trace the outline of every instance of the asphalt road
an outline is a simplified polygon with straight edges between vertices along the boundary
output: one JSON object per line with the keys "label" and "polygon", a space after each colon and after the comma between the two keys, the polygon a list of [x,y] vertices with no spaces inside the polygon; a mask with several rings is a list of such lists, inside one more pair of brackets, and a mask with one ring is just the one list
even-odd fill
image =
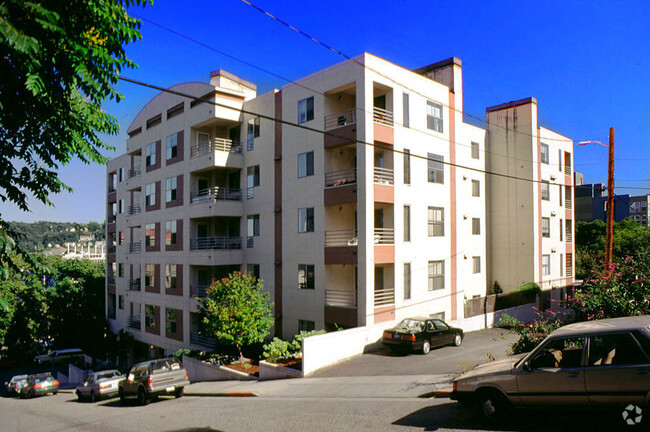
{"label": "asphalt road", "polygon": [[466,333],[463,343],[460,347],[448,346],[434,349],[427,355],[414,353],[408,355],[391,353],[387,347],[361,355],[315,372],[309,376],[318,377],[417,375],[444,374],[456,374],[472,369],[475,365],[485,363],[492,359],[499,359],[507,357],[510,344],[517,340],[517,336],[509,333],[502,329],[495,328]]}

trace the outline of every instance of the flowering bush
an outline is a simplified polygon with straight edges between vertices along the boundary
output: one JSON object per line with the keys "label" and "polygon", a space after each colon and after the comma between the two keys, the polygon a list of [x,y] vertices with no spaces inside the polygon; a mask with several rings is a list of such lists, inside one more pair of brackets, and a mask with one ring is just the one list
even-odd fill
{"label": "flowering bush", "polygon": [[531,323],[525,323],[511,316],[504,314],[496,324],[498,327],[509,327],[511,332],[519,335],[519,339],[511,345],[512,354],[518,354],[528,352],[534,348],[552,332],[564,324],[564,315],[548,311],[545,312],[538,312],[538,318]]}

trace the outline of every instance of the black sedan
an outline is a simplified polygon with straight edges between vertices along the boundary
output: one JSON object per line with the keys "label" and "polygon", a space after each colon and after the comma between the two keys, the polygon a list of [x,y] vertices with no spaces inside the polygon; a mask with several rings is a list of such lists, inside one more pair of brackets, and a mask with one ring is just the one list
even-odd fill
{"label": "black sedan", "polygon": [[425,354],[429,352],[431,348],[447,345],[453,345],[457,346],[461,345],[463,338],[463,329],[452,327],[439,319],[427,318],[408,318],[403,320],[396,326],[383,332],[382,343],[387,346],[393,351],[414,351],[418,350]]}
{"label": "black sedan", "polygon": [[29,375],[26,382],[22,387],[19,394],[21,399],[42,395],[49,393],[56,395],[59,389],[59,381],[54,378],[48,371],[47,373],[42,373]]}

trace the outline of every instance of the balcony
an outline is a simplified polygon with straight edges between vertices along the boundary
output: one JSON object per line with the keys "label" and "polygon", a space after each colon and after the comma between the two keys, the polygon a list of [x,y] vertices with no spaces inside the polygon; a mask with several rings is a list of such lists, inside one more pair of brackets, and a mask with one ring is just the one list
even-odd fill
{"label": "balcony", "polygon": [[329,171],[324,174],[325,180],[324,201],[325,205],[337,205],[347,203],[352,203],[357,201],[357,172],[356,168],[341,169],[343,170]]}
{"label": "balcony", "polygon": [[377,107],[373,107],[373,121],[375,124],[379,124],[391,127],[393,127],[393,112]]}
{"label": "balcony", "polygon": [[393,204],[394,202],[394,174],[392,168],[374,167],[373,179],[374,187],[374,201],[377,202]]}
{"label": "balcony", "polygon": [[115,277],[110,275],[107,275],[106,277],[108,285],[109,284],[114,285],[115,283]]}
{"label": "balcony", "polygon": [[393,115],[391,111],[376,107],[374,107],[373,110],[374,136],[374,141],[390,145],[394,145]]}
{"label": "balcony", "polygon": [[387,288],[374,291],[374,305],[375,307],[391,305],[395,303],[395,297],[394,288]]}
{"label": "balcony", "polygon": [[571,166],[569,165],[565,165],[564,170],[565,175],[570,176],[571,174]]}
{"label": "balcony", "polygon": [[216,348],[217,344],[215,338],[208,337],[200,335],[199,332],[191,331],[190,334],[190,343],[201,346],[209,348]]}
{"label": "balcony", "polygon": [[324,176],[325,178],[325,187],[338,187],[357,183],[357,172],[356,168],[347,168],[340,170],[325,172]]}
{"label": "balcony", "polygon": [[129,316],[128,319],[128,327],[132,329],[141,330],[141,320],[139,316]]}
{"label": "balcony", "polygon": [[356,121],[356,108],[351,108],[346,110],[327,115],[324,118],[324,130],[333,132],[324,135],[324,144],[325,148],[336,147],[356,142]]}
{"label": "balcony", "polygon": [[130,179],[141,175],[141,167],[139,166],[136,167],[128,170],[127,174],[127,178]]}
{"label": "balcony", "polygon": [[348,290],[326,289],[325,292],[325,306],[338,307],[357,308],[357,295],[356,291]]}
{"label": "balcony", "polygon": [[190,295],[194,297],[202,298],[206,298],[207,296],[207,291],[210,285],[192,284],[190,286]]}
{"label": "balcony", "polygon": [[133,205],[128,207],[127,211],[129,215],[133,215],[141,213],[141,206],[139,205]]}
{"label": "balcony", "polygon": [[572,199],[568,198],[566,198],[565,201],[565,208],[569,210],[572,209]]}
{"label": "balcony", "polygon": [[141,291],[141,279],[135,279],[129,281],[128,290],[131,291]]}
{"label": "balcony", "polygon": [[566,243],[572,243],[573,241],[572,234],[572,230],[568,229],[570,230],[566,230],[565,233]]}
{"label": "balcony", "polygon": [[140,253],[142,248],[142,246],[140,242],[131,242],[133,243],[129,243],[129,253]]}
{"label": "balcony", "polygon": [[192,158],[201,156],[215,152],[236,153],[241,153],[242,149],[240,142],[237,140],[232,140],[224,138],[214,138],[205,143],[197,143],[191,147],[191,156]]}
{"label": "balcony", "polygon": [[201,250],[224,249],[242,249],[242,237],[224,236],[211,236],[209,237],[201,237],[191,238],[190,243],[190,250]]}
{"label": "balcony", "polygon": [[374,258],[376,264],[387,264],[396,262],[395,261],[394,232],[394,228],[374,228]]}
{"label": "balcony", "polygon": [[325,256],[324,260],[325,264],[357,264],[357,258],[358,234],[356,229],[344,229],[340,230],[335,230],[325,231]]}
{"label": "balcony", "polygon": [[107,253],[110,254],[115,254],[116,252],[116,246],[114,245],[109,245],[107,248]]}
{"label": "balcony", "polygon": [[231,200],[242,201],[242,190],[235,188],[227,188],[219,186],[215,186],[205,189],[203,189],[191,194],[191,204],[210,202],[215,202],[221,200]]}

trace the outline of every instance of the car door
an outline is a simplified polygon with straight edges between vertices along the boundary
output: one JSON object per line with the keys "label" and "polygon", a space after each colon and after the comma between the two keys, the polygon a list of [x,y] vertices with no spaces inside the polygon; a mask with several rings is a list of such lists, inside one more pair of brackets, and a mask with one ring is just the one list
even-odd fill
{"label": "car door", "polygon": [[437,332],[437,336],[439,340],[437,345],[439,346],[443,345],[447,345],[453,342],[454,337],[453,333],[448,325],[439,319],[434,319],[433,322],[435,326]]}
{"label": "car door", "polygon": [[83,386],[81,386],[79,390],[82,395],[85,396],[89,396],[94,382],[94,376],[95,375],[91,374],[84,380]]}
{"label": "car door", "polygon": [[587,365],[585,369],[585,380],[588,397],[592,405],[597,406],[625,405],[632,404],[642,407],[647,393],[650,389],[650,361],[633,335],[627,332],[605,334],[589,336],[589,352]]}
{"label": "car door", "polygon": [[522,368],[517,370],[517,391],[523,405],[528,406],[560,406],[564,407],[581,406],[585,407],[588,403],[585,385],[583,364],[585,341],[584,337],[550,338],[535,354],[531,359],[526,361]]}

